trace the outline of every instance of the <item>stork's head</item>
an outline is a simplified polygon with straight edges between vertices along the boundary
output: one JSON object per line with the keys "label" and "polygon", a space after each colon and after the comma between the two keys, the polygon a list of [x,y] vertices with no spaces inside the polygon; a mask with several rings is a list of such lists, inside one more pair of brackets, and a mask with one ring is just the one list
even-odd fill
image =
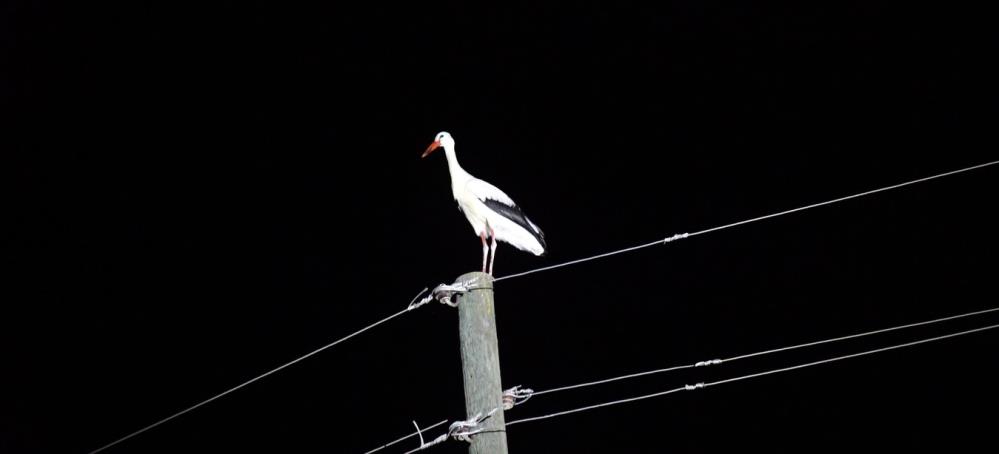
{"label": "stork's head", "polygon": [[450,148],[454,146],[454,141],[450,134],[443,131],[438,133],[435,137],[434,141],[430,144],[424,152],[421,157],[425,157],[432,153],[435,150],[440,147]]}

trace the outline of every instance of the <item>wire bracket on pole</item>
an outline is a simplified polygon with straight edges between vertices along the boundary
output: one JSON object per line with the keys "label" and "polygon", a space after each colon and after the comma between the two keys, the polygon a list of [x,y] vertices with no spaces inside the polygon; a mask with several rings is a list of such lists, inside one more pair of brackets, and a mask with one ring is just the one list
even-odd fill
{"label": "wire bracket on pole", "polygon": [[493,415],[497,409],[494,409],[484,416],[480,412],[467,420],[460,421],[456,421],[450,425],[447,432],[428,442],[424,442],[421,431],[417,425],[417,430],[420,435],[420,446],[410,452],[419,451],[443,442],[450,438],[457,440],[462,440],[471,443],[471,436],[482,431],[477,428],[480,423]]}
{"label": "wire bracket on pole", "polygon": [[432,294],[432,297],[441,303],[453,307],[457,307],[458,303],[454,298],[457,295],[465,294],[469,289],[464,285],[460,283],[448,284],[441,284],[435,288]]}
{"label": "wire bracket on pole", "polygon": [[481,412],[466,420],[453,422],[449,427],[448,433],[444,435],[445,439],[448,436],[456,440],[462,440],[471,443],[471,436],[484,431],[477,428],[479,424],[493,416],[501,407],[496,407],[483,416]]}
{"label": "wire bracket on pole", "polygon": [[[436,300],[443,304],[453,307],[457,307],[458,303],[454,297],[468,292],[474,290],[491,288],[491,282],[486,285],[472,285],[478,282],[457,282],[450,284],[440,284],[431,291],[430,294],[417,301],[418,296],[407,306],[407,311],[410,311]],[[420,293],[421,296],[427,289]]]}
{"label": "wire bracket on pole", "polygon": [[457,307],[457,302],[453,301],[453,297],[458,294],[466,293],[469,289],[460,283],[452,284],[441,284],[434,288],[431,293],[418,301],[414,299],[407,308],[407,312],[413,310],[435,300],[452,307]]}
{"label": "wire bracket on pole", "polygon": [[479,424],[490,417],[496,412],[496,408],[483,417],[481,413],[478,413],[467,420],[453,422],[449,428],[449,435],[456,440],[462,440],[471,443],[471,436],[478,433],[482,430],[477,428]]}
{"label": "wire bracket on pole", "polygon": [[511,410],[514,406],[525,402],[532,397],[534,393],[533,389],[527,388],[522,389],[520,385],[518,385],[504,391],[502,397],[504,410]]}

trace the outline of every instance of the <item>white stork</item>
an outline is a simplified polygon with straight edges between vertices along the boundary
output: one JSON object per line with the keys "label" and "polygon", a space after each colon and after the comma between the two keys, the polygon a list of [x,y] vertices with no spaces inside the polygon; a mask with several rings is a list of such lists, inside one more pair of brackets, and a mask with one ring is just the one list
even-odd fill
{"label": "white stork", "polygon": [[[455,142],[449,133],[440,131],[421,157],[426,157],[439,147],[444,149],[450,173],[453,195],[459,207],[481,239],[483,250],[483,272],[492,274],[497,240],[505,242],[519,249],[540,256],[546,255],[546,247],[543,231],[527,217],[508,195],[488,182],[475,178],[463,169],[458,163],[455,152]],[[491,238],[491,243],[487,243],[487,237]]]}

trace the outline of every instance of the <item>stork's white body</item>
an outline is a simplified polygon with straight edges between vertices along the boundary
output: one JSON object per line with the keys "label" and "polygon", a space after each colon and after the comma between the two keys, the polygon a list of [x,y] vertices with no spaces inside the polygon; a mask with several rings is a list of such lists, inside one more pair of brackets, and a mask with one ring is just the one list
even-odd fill
{"label": "stork's white body", "polygon": [[[488,182],[474,177],[462,168],[456,158],[453,139],[446,133],[440,133],[436,142],[444,149],[450,174],[453,195],[460,209],[465,215],[475,232],[483,240],[484,258],[492,249],[492,258],[495,259],[495,244],[497,240],[507,243],[521,250],[537,255],[543,255],[546,251],[544,236],[540,228],[528,219],[508,195]],[[486,237],[493,237],[493,247],[487,248],[485,242]],[[489,273],[493,265],[490,259]]]}
{"label": "stork's white body", "polygon": [[[535,233],[530,231],[486,205],[485,200],[492,200],[513,207],[517,206],[504,192],[487,182],[474,177],[462,169],[454,157],[454,153],[446,150],[451,175],[453,196],[460,208],[478,235],[494,236],[499,241],[505,242],[525,251],[541,256],[545,251],[545,246],[541,244]],[[541,230],[528,219],[529,224],[538,232]]]}

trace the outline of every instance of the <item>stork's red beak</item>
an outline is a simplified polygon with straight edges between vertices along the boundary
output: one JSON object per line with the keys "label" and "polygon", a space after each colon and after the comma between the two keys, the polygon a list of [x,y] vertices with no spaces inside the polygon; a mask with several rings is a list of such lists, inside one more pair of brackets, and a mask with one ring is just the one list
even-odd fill
{"label": "stork's red beak", "polygon": [[424,158],[430,154],[435,150],[440,147],[440,142],[435,140],[435,141],[430,144],[424,152],[420,158]]}

